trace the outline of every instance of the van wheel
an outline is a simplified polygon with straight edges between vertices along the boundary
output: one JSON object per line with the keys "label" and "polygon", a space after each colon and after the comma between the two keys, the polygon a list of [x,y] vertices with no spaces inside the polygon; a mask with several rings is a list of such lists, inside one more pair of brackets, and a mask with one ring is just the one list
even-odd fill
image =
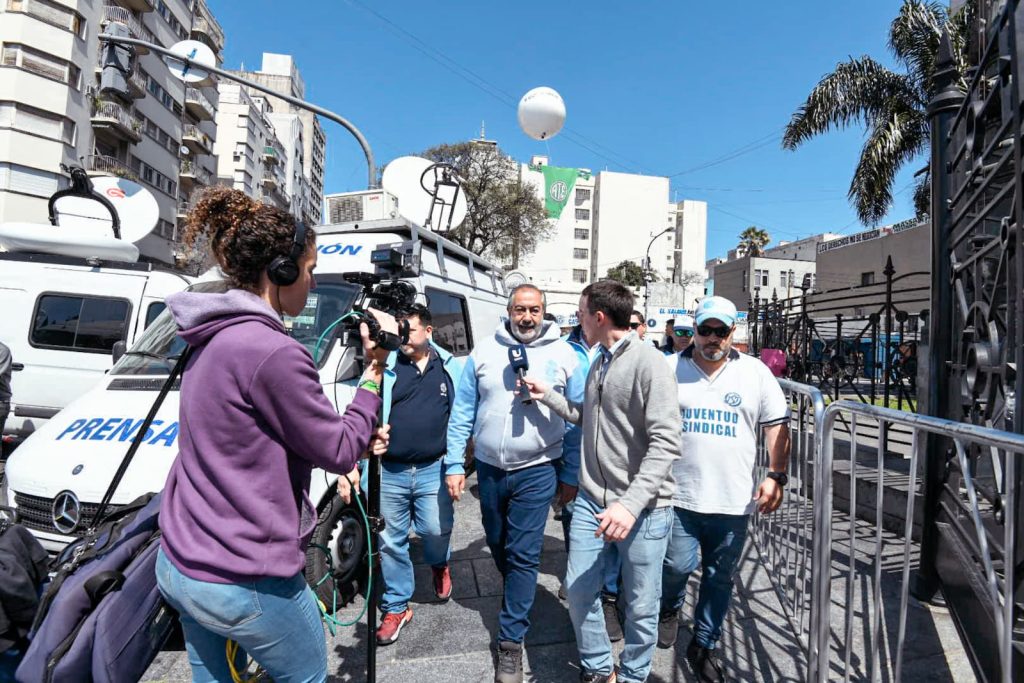
{"label": "van wheel", "polygon": [[[367,543],[365,522],[358,507],[354,502],[347,506],[336,493],[320,512],[318,524],[314,530],[306,555],[305,578],[329,612],[334,604],[339,609],[353,601],[357,593],[365,593],[367,574]],[[332,572],[334,580],[323,578]]]}

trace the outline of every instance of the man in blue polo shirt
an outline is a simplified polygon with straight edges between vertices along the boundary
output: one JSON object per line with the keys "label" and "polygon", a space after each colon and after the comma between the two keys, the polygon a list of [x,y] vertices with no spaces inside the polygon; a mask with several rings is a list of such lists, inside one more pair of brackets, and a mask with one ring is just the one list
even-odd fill
{"label": "man in blue polo shirt", "polygon": [[[463,363],[432,341],[432,316],[427,308],[417,304],[405,318],[409,324],[409,342],[388,357],[383,383],[383,423],[391,424],[390,441],[381,467],[381,513],[386,524],[381,536],[381,565],[383,584],[381,607],[383,618],[376,637],[379,645],[395,643],[402,629],[412,620],[412,610],[408,604],[414,591],[413,566],[409,555],[408,536],[411,525],[423,543],[424,558],[432,567],[434,593],[439,600],[446,601],[451,597],[452,585],[448,563],[454,514],[452,500],[444,483],[442,459],[445,454],[448,421]],[[346,489],[345,478],[340,478],[339,490]]]}

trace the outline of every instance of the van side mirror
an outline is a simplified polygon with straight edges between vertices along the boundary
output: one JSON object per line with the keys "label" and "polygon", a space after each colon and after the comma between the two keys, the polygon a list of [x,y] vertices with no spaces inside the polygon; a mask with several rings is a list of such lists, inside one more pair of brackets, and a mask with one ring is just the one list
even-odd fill
{"label": "van side mirror", "polygon": [[113,362],[115,365],[126,352],[127,348],[126,342],[123,340],[119,340],[113,344],[112,349],[112,356]]}

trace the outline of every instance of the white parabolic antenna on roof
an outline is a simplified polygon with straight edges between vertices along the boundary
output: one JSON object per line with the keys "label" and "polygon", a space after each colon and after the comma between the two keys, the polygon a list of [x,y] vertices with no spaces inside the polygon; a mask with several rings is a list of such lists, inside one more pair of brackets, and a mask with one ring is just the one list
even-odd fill
{"label": "white parabolic antenna on roof", "polygon": [[[91,178],[94,190],[112,204],[120,220],[120,240],[129,243],[138,242],[153,230],[159,220],[159,207],[153,195],[138,183],[119,177],[102,176]],[[78,236],[113,238],[112,221],[108,210],[103,204],[91,198],[76,196],[59,197],[54,205],[57,222],[65,239],[73,242]]]}
{"label": "white parabolic antenna on roof", "polygon": [[[397,158],[388,164],[383,173],[382,182],[383,188],[398,199],[398,209],[401,216],[417,225],[440,231],[447,230],[449,226],[453,229],[461,225],[466,216],[467,204],[464,191],[439,181],[442,177],[442,168],[430,168],[435,162],[420,157],[406,156]],[[454,181],[461,184],[461,179],[455,176]]]}

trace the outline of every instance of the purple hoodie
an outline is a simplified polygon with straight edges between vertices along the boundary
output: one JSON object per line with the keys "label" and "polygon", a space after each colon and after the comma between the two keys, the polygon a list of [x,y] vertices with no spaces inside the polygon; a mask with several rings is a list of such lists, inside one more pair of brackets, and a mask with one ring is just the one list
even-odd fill
{"label": "purple hoodie", "polygon": [[177,293],[166,298],[183,337],[195,350],[185,369],[181,387],[179,453],[170,470],[164,492],[160,517],[163,551],[178,569],[191,578],[218,583],[243,583],[266,577],[291,577],[304,569],[306,545],[316,524],[316,511],[308,496],[312,467],[340,473],[350,471],[366,448],[376,424],[380,398],[362,389],[340,417],[324,394],[312,358],[302,345],[287,335],[278,316],[267,303],[254,294],[236,289],[223,293]]}

